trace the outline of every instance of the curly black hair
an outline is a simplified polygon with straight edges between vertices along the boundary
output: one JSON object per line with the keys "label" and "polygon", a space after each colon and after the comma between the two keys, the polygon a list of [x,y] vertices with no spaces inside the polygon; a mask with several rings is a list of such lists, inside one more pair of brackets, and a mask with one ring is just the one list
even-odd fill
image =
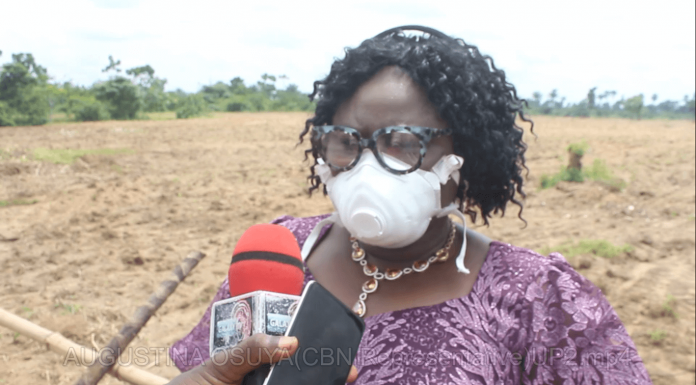
{"label": "curly black hair", "polygon": [[[465,159],[457,192],[463,209],[475,223],[477,214],[473,208],[478,208],[486,226],[493,213],[504,215],[508,201],[519,206],[518,217],[526,223],[522,217],[523,204],[515,198],[518,192],[524,199],[522,169],[528,170],[525,164],[526,144],[522,141],[523,129],[516,124],[516,117],[531,124],[533,134],[533,122],[525,117],[523,111],[526,101],[517,97],[515,87],[507,82],[504,71],[496,68],[491,58],[480,53],[477,47],[467,44],[462,39],[454,39],[440,33],[412,36],[408,36],[399,28],[392,33],[384,33],[363,42],[356,48],[345,48],[345,57],[334,62],[327,78],[315,82],[310,99],[317,100],[315,115],[307,121],[299,137],[300,144],[313,126],[332,124],[332,119],[339,105],[352,96],[357,88],[386,66],[398,66],[425,90],[430,101],[453,130],[454,152]],[[308,179],[311,185],[309,193],[319,188],[321,181],[315,173],[320,148],[316,138],[312,138],[312,148],[305,151],[305,160],[311,152],[314,159]]]}

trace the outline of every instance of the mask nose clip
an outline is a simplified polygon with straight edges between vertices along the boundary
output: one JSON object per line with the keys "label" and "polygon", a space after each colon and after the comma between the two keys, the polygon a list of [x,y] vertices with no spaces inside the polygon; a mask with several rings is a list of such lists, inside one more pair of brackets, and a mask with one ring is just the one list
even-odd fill
{"label": "mask nose clip", "polygon": [[[361,155],[359,162],[353,167],[350,171],[356,170],[362,166],[371,166],[376,169],[380,169],[384,168],[379,164],[379,162],[370,149],[365,149]],[[317,164],[315,167],[315,173],[319,176],[322,183],[328,186],[328,182],[333,176],[333,172],[330,166],[321,158],[317,158]]]}

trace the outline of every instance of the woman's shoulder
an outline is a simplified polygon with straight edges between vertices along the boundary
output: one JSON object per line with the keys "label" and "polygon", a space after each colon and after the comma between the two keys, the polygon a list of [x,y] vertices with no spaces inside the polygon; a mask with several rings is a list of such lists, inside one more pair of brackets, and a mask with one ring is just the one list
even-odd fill
{"label": "woman's shoulder", "polygon": [[530,249],[498,241],[492,241],[487,259],[482,270],[486,276],[505,280],[511,286],[517,286],[523,293],[541,282],[573,280],[584,285],[591,284],[570,265],[563,255],[554,251],[547,256]]}
{"label": "woman's shoulder", "polygon": [[[509,341],[509,346],[530,354],[558,351],[563,352],[558,360],[540,360],[534,372],[538,378],[544,378],[544,383],[559,383],[564,382],[581,383],[588,372],[600,379],[600,373],[611,372],[612,376],[604,379],[624,377],[633,379],[635,383],[650,383],[649,377],[631,339],[617,314],[600,289],[575,270],[560,253],[553,252],[546,256],[531,250],[500,242],[492,242],[490,256],[492,260],[489,277],[480,286],[481,293],[487,290],[502,299],[501,304],[509,304],[509,309],[518,309],[511,304],[519,305],[519,329],[525,331]],[[569,371],[568,367],[583,368],[585,370]],[[535,363],[536,356],[532,356],[530,362]]]}
{"label": "woman's shoulder", "polygon": [[564,270],[572,268],[566,259],[559,253],[553,252],[545,256],[533,250],[499,241],[491,241],[490,246],[489,258],[492,258],[497,264],[508,268],[538,273],[555,269],[560,269]]}
{"label": "woman's shoulder", "polygon": [[270,222],[273,224],[277,224],[287,228],[292,232],[301,248],[309,234],[320,221],[328,217],[331,214],[323,214],[323,215],[304,217],[296,217],[288,215],[281,216]]}
{"label": "woman's shoulder", "polygon": [[[492,292],[501,295],[514,291],[520,300],[529,304],[533,304],[536,310],[544,309],[548,310],[555,307],[566,309],[574,309],[577,301],[583,302],[588,308],[601,308],[603,314],[611,314],[615,319],[610,322],[616,322],[618,319],[600,289],[585,277],[575,270],[559,252],[553,252],[546,256],[532,250],[501,242],[493,241],[491,245],[489,265],[482,283],[487,288],[493,287]],[[507,290],[500,289],[494,282],[502,283]]]}

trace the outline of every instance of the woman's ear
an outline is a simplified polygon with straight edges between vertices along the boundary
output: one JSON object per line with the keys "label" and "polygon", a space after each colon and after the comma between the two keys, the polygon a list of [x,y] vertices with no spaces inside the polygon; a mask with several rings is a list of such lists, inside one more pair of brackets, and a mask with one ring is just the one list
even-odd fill
{"label": "woman's ear", "polygon": [[[441,189],[441,206],[445,207],[458,200],[457,196],[457,192],[459,187],[459,183],[455,182],[455,178],[448,178],[448,179]],[[458,171],[455,172],[459,175]],[[456,180],[460,180],[457,177]]]}

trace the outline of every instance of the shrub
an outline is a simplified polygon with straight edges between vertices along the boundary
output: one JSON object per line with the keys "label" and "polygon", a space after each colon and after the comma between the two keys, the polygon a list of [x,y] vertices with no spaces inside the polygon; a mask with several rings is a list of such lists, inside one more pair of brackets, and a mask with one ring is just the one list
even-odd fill
{"label": "shrub", "polygon": [[142,109],[142,100],[141,93],[138,87],[132,83],[130,79],[118,76],[104,82],[95,84],[93,90],[97,100],[101,101],[107,104],[110,114],[113,119],[125,120],[126,119],[135,119],[137,114]]}
{"label": "shrub", "polygon": [[667,335],[666,331],[659,329],[657,329],[650,332],[649,333],[650,339],[652,340],[653,344],[659,344],[664,340]]}
{"label": "shrub", "polygon": [[172,95],[164,91],[166,81],[167,80],[153,77],[147,81],[147,84],[141,84],[141,89],[143,97],[143,111],[148,112],[162,112],[167,111],[167,108],[171,101]]}
{"label": "shrub", "polygon": [[261,93],[255,93],[248,96],[247,99],[252,111],[263,111],[270,110],[270,103],[271,103],[270,99]]}
{"label": "shrub", "polygon": [[552,187],[556,185],[561,181],[580,182],[584,181],[583,171],[573,168],[561,167],[557,174],[551,175],[543,174],[541,177],[541,188],[544,189]]}
{"label": "shrub", "polygon": [[233,95],[228,98],[222,99],[218,103],[223,110],[230,112],[251,111],[256,110],[246,95]]}
{"label": "shrub", "polygon": [[643,94],[634,96],[628,99],[624,102],[624,109],[631,114],[631,116],[637,119],[640,119],[644,104],[644,98]]}
{"label": "shrub", "polygon": [[48,77],[45,68],[37,64],[31,54],[20,54],[12,54],[12,62],[2,65],[0,72],[0,126],[21,125],[39,125],[47,122],[50,108],[46,94],[46,88]]}
{"label": "shrub", "polygon": [[35,89],[24,95],[23,105],[17,109],[17,113],[14,118],[16,125],[41,125],[47,123],[50,110],[47,99],[43,94],[43,90]]}
{"label": "shrub", "polygon": [[668,316],[676,319],[678,316],[675,310],[674,309],[675,298],[670,294],[668,294],[666,301],[663,303],[662,308],[662,315],[664,316]]}
{"label": "shrub", "polygon": [[543,174],[541,177],[541,188],[544,189],[552,187],[556,185],[561,181],[580,182],[587,180],[591,180],[601,182],[620,191],[626,187],[626,182],[619,178],[615,177],[611,171],[606,165],[604,161],[600,159],[595,159],[592,165],[581,170],[571,168],[561,167],[558,173],[553,175]]}
{"label": "shrub", "polygon": [[3,103],[5,102],[0,101],[0,127],[5,126],[14,126],[15,124],[14,118],[12,112],[13,112],[7,104]]}
{"label": "shrub", "polygon": [[50,111],[46,98],[42,97],[40,90],[36,89],[23,90],[16,99],[3,102],[0,99],[0,126],[16,126],[39,125],[45,124],[48,120],[49,111]]}
{"label": "shrub", "polygon": [[579,143],[572,143],[567,147],[567,151],[574,154],[578,156],[583,156],[586,152],[588,150],[589,146],[586,141],[583,141]]}
{"label": "shrub", "polygon": [[233,112],[248,111],[252,108],[246,103],[242,102],[232,102],[227,104],[226,110],[229,112]]}
{"label": "shrub", "polygon": [[271,110],[284,111],[310,111],[314,109],[315,105],[309,100],[308,96],[299,92],[296,86],[292,85],[286,90],[277,91],[277,98],[273,102],[271,106]]}
{"label": "shrub", "polygon": [[176,119],[185,119],[202,115],[208,110],[207,105],[204,99],[199,95],[189,95],[181,99],[180,105],[176,111]]}
{"label": "shrub", "polygon": [[76,121],[95,121],[108,120],[110,117],[109,112],[104,104],[100,102],[95,100],[96,101],[84,103],[80,106],[75,109],[74,113],[74,117]]}
{"label": "shrub", "polygon": [[565,116],[576,117],[591,117],[591,109],[586,101],[576,104],[577,105],[572,105],[565,109]]}
{"label": "shrub", "polygon": [[594,159],[592,166],[588,167],[583,170],[583,173],[587,179],[596,181],[604,183],[616,189],[621,190],[626,187],[626,182],[619,178],[615,177],[611,171],[606,165],[604,161],[600,159]]}

